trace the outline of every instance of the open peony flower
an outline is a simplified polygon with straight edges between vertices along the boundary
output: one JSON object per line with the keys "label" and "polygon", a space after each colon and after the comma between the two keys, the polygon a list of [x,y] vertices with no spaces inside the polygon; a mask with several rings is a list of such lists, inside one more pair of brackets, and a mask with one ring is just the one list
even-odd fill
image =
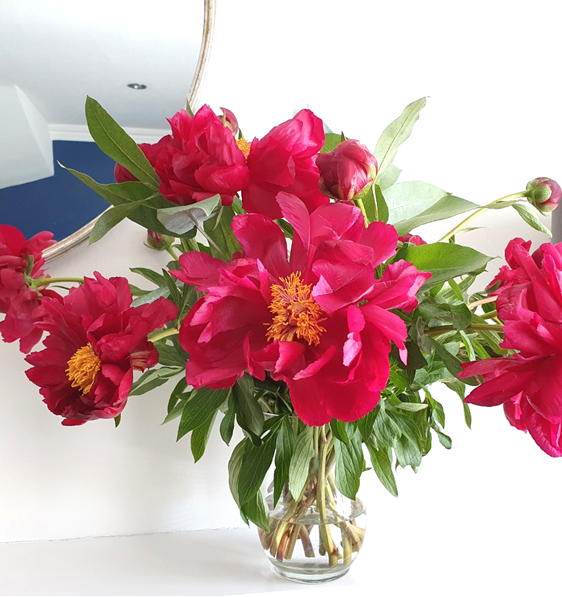
{"label": "open peony flower", "polygon": [[90,420],[113,418],[120,414],[125,406],[133,381],[133,369],[142,370],[158,363],[158,354],[152,343],[147,340],[148,334],[176,317],[177,309],[173,303],[163,298],[138,307],[131,307],[132,298],[127,280],[120,277],[106,279],[96,272],[95,279],[86,278],[84,284],[73,288],[62,301],[52,301],[45,304],[46,317],[38,324],[48,334],[44,341],[45,349],[28,355],[26,359],[33,367],[27,371],[28,378],[38,386],[50,411],[63,417],[63,425],[80,425]]}
{"label": "open peony flower", "polygon": [[[183,205],[188,205],[219,194],[224,205],[230,205],[235,194],[248,185],[249,173],[245,157],[239,148],[231,130],[208,106],[203,105],[192,118],[186,110],[181,110],[169,119],[173,134],[164,137],[155,145],[143,144],[139,146],[155,170],[161,181],[159,191],[170,201]],[[117,165],[115,172],[117,183],[136,179],[125,169]],[[229,111],[231,120],[234,115]]]}
{"label": "open peony flower", "polygon": [[417,306],[416,293],[430,274],[420,273],[410,263],[399,261],[389,265],[380,279],[375,279],[375,267],[396,255],[397,233],[392,226],[377,221],[367,228],[359,208],[344,203],[321,206],[310,215],[304,203],[294,195],[279,193],[278,200],[280,211],[295,229],[290,261],[287,257],[286,240],[277,224],[262,215],[250,214],[234,217],[233,230],[245,253],[227,264],[204,253],[192,252],[180,256],[180,271],[172,272],[179,279],[206,294],[198,300],[181,325],[180,342],[190,355],[186,370],[187,381],[195,387],[228,388],[246,371],[262,380],[267,372],[288,384],[293,405],[298,416],[308,425],[323,425],[333,418],[351,422],[370,412],[376,405],[388,379],[391,341],[405,354],[406,325],[388,309],[400,308],[408,312]]}
{"label": "open peony flower", "polygon": [[0,331],[5,342],[20,340],[20,350],[25,353],[29,352],[42,336],[42,331],[35,326],[37,321],[43,314],[43,304],[46,299],[58,297],[58,293],[42,288],[36,289],[29,286],[27,278],[38,279],[45,277],[45,273],[42,269],[45,261],[42,255],[43,250],[55,243],[51,232],[41,232],[27,240],[21,231],[11,225],[0,225],[0,312],[6,315],[0,326]]}
{"label": "open peony flower", "polygon": [[503,404],[507,419],[517,428],[528,431],[543,450],[553,456],[562,456],[560,433],[562,418],[562,244],[544,244],[532,257],[529,253],[530,243],[514,238],[506,249],[507,266],[503,267],[495,279],[501,285],[494,293],[498,297],[496,303],[499,317],[505,321],[504,329],[505,339],[501,346],[518,352],[512,356],[490,359],[464,365],[461,377],[481,375],[485,382],[470,393],[466,401],[477,405],[492,406]]}
{"label": "open peony flower", "polygon": [[309,110],[300,111],[291,119],[275,127],[261,139],[254,139],[251,144],[247,162],[250,174],[250,184],[242,190],[243,208],[248,212],[262,214],[274,219],[281,217],[281,210],[276,200],[277,194],[282,191],[297,195],[311,212],[321,205],[328,203],[329,199],[320,192],[318,184],[320,176],[316,161],[318,153],[324,143],[325,137],[322,121]]}

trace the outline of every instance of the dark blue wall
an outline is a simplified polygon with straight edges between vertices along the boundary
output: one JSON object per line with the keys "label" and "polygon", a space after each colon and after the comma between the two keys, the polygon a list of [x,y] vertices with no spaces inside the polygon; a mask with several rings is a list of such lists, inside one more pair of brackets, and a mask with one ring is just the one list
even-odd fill
{"label": "dark blue wall", "polygon": [[113,176],[114,162],[109,158],[92,142],[53,141],[53,149],[55,164],[54,176],[37,181],[0,190],[0,224],[10,224],[20,229],[27,238],[40,231],[47,230],[53,232],[57,240],[61,240],[92,220],[110,205],[73,176],[58,165],[57,160],[66,166],[87,174],[99,182],[104,183],[114,182]]}

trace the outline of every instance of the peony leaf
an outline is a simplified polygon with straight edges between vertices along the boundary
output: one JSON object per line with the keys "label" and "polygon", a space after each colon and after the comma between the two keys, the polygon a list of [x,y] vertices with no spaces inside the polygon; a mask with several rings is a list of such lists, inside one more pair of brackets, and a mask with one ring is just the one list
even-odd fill
{"label": "peony leaf", "polygon": [[389,223],[394,224],[410,218],[416,217],[435,204],[443,197],[447,195],[445,191],[434,185],[420,181],[413,181],[409,182],[403,182],[392,185],[385,190],[384,195],[389,211]]}
{"label": "peony leaf", "polygon": [[127,169],[139,181],[148,183],[155,189],[159,188],[160,180],[153,167],[137,144],[96,100],[88,96],[86,102],[86,118],[89,130],[95,142],[104,153]]}
{"label": "peony leaf", "polygon": [[422,225],[433,222],[450,218],[479,208],[480,206],[472,202],[448,194],[442,197],[435,203],[420,213],[405,220],[402,220],[394,224],[397,231],[400,236],[405,235],[415,228]]}
{"label": "peony leaf", "polygon": [[254,392],[254,384],[253,379],[247,375],[237,381],[233,389],[236,409],[237,421],[241,428],[259,438],[263,432],[264,424],[264,415],[261,407]]}
{"label": "peony leaf", "polygon": [[349,443],[343,443],[336,437],[333,438],[336,457],[335,482],[336,486],[342,494],[351,499],[354,500],[359,489],[361,475],[365,468],[365,461],[363,455],[361,437],[356,427],[353,433],[349,433]]}
{"label": "peony leaf", "polygon": [[137,203],[127,203],[125,204],[110,208],[102,213],[100,217],[96,221],[94,226],[89,236],[89,245],[93,244],[101,239],[113,228],[139,208]]}
{"label": "peony leaf", "polygon": [[392,466],[391,450],[389,448],[377,449],[372,439],[366,442],[373,468],[377,476],[383,485],[394,497],[398,497],[398,492]]}
{"label": "peony leaf", "polygon": [[315,453],[315,448],[313,438],[313,432],[311,427],[306,427],[297,438],[292,458],[291,458],[289,470],[289,489],[293,497],[296,501],[300,500],[303,491],[306,485],[308,479],[310,462]]}
{"label": "peony leaf", "polygon": [[231,390],[229,389],[211,389],[206,387],[202,387],[192,394],[191,399],[185,404],[178,429],[177,440],[178,441],[189,432],[204,424],[222,405],[227,400]]}
{"label": "peony leaf", "polygon": [[193,430],[191,438],[191,450],[194,458],[194,462],[198,462],[204,454],[210,435],[218,411],[216,411],[201,425]]}
{"label": "peony leaf", "polygon": [[345,138],[342,138],[342,135],[331,132],[327,132],[325,135],[325,141],[323,147],[321,148],[320,153],[325,153],[333,151]]}
{"label": "peony leaf", "polygon": [[157,369],[152,369],[143,373],[139,379],[135,382],[133,384],[131,391],[129,395],[134,396],[141,395],[167,382],[170,378],[183,372],[183,368],[167,367],[162,367]]}
{"label": "peony leaf", "polygon": [[258,491],[250,501],[242,505],[241,510],[241,514],[243,518],[246,518],[251,521],[266,532],[269,532],[269,511],[263,495],[261,491]]}
{"label": "peony leaf", "polygon": [[271,464],[275,450],[275,433],[268,435],[266,440],[258,446],[251,444],[247,446],[243,457],[238,480],[238,494],[239,500],[242,505],[252,499],[259,490],[265,476]]}
{"label": "peony leaf", "polygon": [[273,504],[276,506],[285,484],[289,476],[289,469],[291,460],[294,452],[296,437],[291,423],[288,418],[284,418],[280,429],[277,436],[277,444],[275,458],[274,487],[274,499]]}
{"label": "peony leaf", "polygon": [[238,492],[238,479],[244,456],[246,449],[250,444],[248,438],[245,438],[237,444],[233,451],[228,464],[229,480],[229,486],[233,497],[240,508]]}
{"label": "peony leaf", "polygon": [[538,211],[529,205],[520,203],[516,203],[512,205],[519,214],[524,221],[533,228],[551,237],[552,237],[551,231],[539,220],[538,215]]}
{"label": "peony leaf", "polygon": [[377,160],[379,169],[378,172],[379,175],[391,164],[401,144],[409,137],[422,109],[426,104],[425,97],[417,100],[408,105],[400,116],[385,128],[375,148],[374,154]]}
{"label": "peony leaf", "polygon": [[219,194],[201,201],[197,202],[190,205],[164,208],[157,211],[157,217],[160,222],[166,229],[175,234],[180,235],[186,234],[195,228],[199,228],[201,224],[214,215],[222,201]]}
{"label": "peony leaf", "polygon": [[220,425],[220,433],[221,437],[226,444],[229,445],[233,435],[235,420],[235,408],[233,395],[231,394],[228,400],[227,407]]}
{"label": "peony leaf", "polygon": [[399,251],[399,257],[415,265],[418,270],[432,273],[432,277],[424,284],[424,289],[436,286],[450,279],[466,274],[482,272],[491,258],[469,247],[448,243],[434,243],[420,246],[406,245]]}

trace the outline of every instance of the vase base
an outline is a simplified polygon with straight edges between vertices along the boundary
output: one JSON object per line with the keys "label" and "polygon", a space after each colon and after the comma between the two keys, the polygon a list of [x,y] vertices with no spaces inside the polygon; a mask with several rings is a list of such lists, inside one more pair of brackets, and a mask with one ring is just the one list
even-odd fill
{"label": "vase base", "polygon": [[349,566],[339,565],[331,568],[312,566],[302,566],[286,565],[276,562],[271,564],[273,571],[279,576],[284,579],[303,584],[318,584],[335,580],[344,576],[349,570]]}

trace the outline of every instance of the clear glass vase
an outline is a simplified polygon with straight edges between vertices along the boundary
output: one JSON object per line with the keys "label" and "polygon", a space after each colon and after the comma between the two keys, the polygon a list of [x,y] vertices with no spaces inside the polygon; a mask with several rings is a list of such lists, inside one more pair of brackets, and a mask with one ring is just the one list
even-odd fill
{"label": "clear glass vase", "polygon": [[342,495],[335,486],[334,475],[335,453],[330,431],[328,426],[315,431],[316,451],[310,462],[308,478],[300,499],[294,500],[286,483],[278,502],[274,507],[273,483],[269,484],[266,499],[269,510],[269,532],[258,529],[262,545],[276,573],[289,580],[305,583],[318,583],[336,579],[346,574],[359,553],[365,537],[366,519],[365,506],[359,498],[352,500]]}

